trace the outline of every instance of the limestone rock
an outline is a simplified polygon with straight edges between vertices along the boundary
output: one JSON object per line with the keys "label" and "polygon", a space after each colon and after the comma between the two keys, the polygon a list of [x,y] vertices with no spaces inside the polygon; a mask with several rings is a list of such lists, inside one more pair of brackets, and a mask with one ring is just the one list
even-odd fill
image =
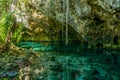
{"label": "limestone rock", "polygon": [[[120,22],[119,24],[120,18],[120,0],[69,0],[69,5],[68,22],[69,26],[73,28],[77,33],[79,36],[77,37],[81,36],[80,39],[82,38],[85,41],[92,44],[103,43],[115,43],[115,36],[117,36],[117,42],[120,38],[120,30],[119,32],[120,26]],[[61,28],[57,26],[61,26],[61,25],[66,23],[66,6],[67,4],[65,0],[28,0],[29,8],[34,12],[29,11],[30,14],[34,13],[34,16],[28,18],[30,22],[35,22],[34,27],[38,26],[44,26],[39,28],[41,28],[42,29],[37,28],[33,28],[35,29],[35,33],[39,33],[41,30],[49,35],[52,33],[51,35],[57,36],[59,31],[61,31]],[[52,32],[52,28],[50,27],[54,27],[54,29]],[[36,16],[42,16],[42,17],[38,17]],[[55,28],[57,32],[55,32]],[[56,24],[56,25],[53,24],[57,23]],[[39,18],[39,20],[37,19]],[[32,25],[31,23],[30,25]],[[40,25],[39,24],[40,22]],[[35,25],[36,23],[36,26]],[[55,34],[57,35],[54,35]]]}

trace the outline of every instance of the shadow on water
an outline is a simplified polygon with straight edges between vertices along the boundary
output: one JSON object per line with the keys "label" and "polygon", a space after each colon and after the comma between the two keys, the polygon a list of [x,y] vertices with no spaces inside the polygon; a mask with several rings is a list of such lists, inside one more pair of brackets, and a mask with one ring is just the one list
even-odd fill
{"label": "shadow on water", "polygon": [[54,44],[50,42],[20,42],[18,45],[18,46],[26,49],[31,50],[42,52],[55,52],[60,54],[58,55],[70,55],[83,56],[90,57],[94,56],[99,59],[106,58],[106,61],[107,59],[109,63],[110,60],[113,60],[113,64],[117,65],[116,64],[120,65],[118,63],[117,57],[118,58],[119,55],[120,57],[120,51],[118,50],[111,49],[109,48],[110,49],[100,48],[93,48],[95,47],[88,48],[87,45],[83,45],[76,42],[73,42],[67,45],[65,45],[59,42],[54,42]]}
{"label": "shadow on water", "polygon": [[119,49],[105,48],[107,49],[103,48],[98,48],[92,47],[88,48],[88,45],[84,45],[77,42],[78,41],[74,42],[73,42],[67,45],[62,44],[64,43],[57,42],[57,41],[53,43],[49,42],[45,42],[46,41],[42,42],[20,42],[16,45],[18,46],[25,49],[30,50],[32,50],[42,52],[57,52],[61,54],[67,54],[65,55],[73,54],[77,54],[78,57],[78,55],[83,56],[92,56],[96,55],[94,56],[98,55],[98,56],[102,55],[107,56],[111,56],[116,59],[116,57],[120,55],[120,53]]}
{"label": "shadow on water", "polygon": [[[120,80],[120,51],[118,50],[111,49],[97,48],[88,48],[87,45],[82,45],[76,42],[75,43],[71,43],[67,45],[62,44],[59,42],[54,42],[54,46],[52,42],[52,45],[51,42],[21,42],[17,45],[20,47],[24,48],[28,50],[32,50],[40,52],[42,52],[44,56],[45,54],[44,60],[45,60],[44,64],[46,64],[45,66],[49,65],[50,70],[47,71],[47,78],[46,80],[55,80],[55,79],[47,79],[51,77],[56,78],[56,79],[57,80]],[[50,63],[48,65],[49,59],[50,61]],[[51,71],[53,71],[53,74],[51,74]],[[59,76],[57,78],[55,76]],[[47,60],[48,62],[46,62]]]}

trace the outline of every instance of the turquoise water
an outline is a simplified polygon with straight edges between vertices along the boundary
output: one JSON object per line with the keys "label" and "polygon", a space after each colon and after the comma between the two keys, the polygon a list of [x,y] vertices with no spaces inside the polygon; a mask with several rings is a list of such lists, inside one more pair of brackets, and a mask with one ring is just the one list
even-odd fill
{"label": "turquoise water", "polygon": [[81,53],[85,53],[83,54],[88,53],[94,53],[99,54],[100,53],[101,54],[108,53],[106,52],[115,54],[119,55],[120,54],[120,50],[119,49],[115,49],[109,48],[108,49],[102,48],[98,48],[92,47],[88,48],[87,45],[85,45],[77,43],[72,43],[66,46],[67,45],[62,44],[59,42],[53,42],[55,43],[49,42],[20,42],[16,45],[18,46],[25,49],[37,51],[53,51],[64,52],[68,52]]}
{"label": "turquoise water", "polygon": [[[42,54],[43,56],[38,59],[36,58],[38,62],[35,63],[41,62],[45,64],[43,65],[46,70],[48,70],[45,77],[43,75],[39,75],[39,76],[43,76],[44,79],[42,80],[120,80],[120,51],[118,50],[111,49],[93,48],[87,48],[87,46],[86,45],[82,45],[77,43],[73,43],[68,45],[67,46],[59,43],[60,42],[55,42],[54,44],[50,42],[20,42],[18,46],[22,48],[24,48],[28,50],[34,50],[32,51],[42,52]],[[39,78],[35,80],[41,80]],[[36,65],[38,65],[37,63]],[[44,74],[43,72],[42,74]]]}
{"label": "turquoise water", "polygon": [[59,42],[53,42],[55,43],[49,42],[20,42],[16,45],[22,48],[35,50],[38,51],[54,51],[52,50],[57,51],[73,51],[78,52],[84,50],[88,50],[87,46],[86,45],[82,45],[78,43],[73,43],[66,45],[63,44]]}

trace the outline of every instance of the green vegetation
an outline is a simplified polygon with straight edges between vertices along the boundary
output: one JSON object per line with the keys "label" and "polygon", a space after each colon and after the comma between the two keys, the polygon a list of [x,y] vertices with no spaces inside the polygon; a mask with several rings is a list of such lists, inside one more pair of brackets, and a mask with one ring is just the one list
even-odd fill
{"label": "green vegetation", "polygon": [[3,42],[5,42],[6,36],[7,36],[10,31],[11,33],[11,29],[14,24],[13,21],[14,23],[13,16],[12,18],[11,14],[4,12],[3,11],[3,15],[2,13],[0,20],[1,18],[0,23],[0,33],[1,31],[0,36],[1,37],[0,40]]}

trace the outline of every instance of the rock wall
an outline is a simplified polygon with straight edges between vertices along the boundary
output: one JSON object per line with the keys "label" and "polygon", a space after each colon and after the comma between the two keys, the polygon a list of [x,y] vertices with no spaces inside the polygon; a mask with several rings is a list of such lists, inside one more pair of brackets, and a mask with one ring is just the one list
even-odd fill
{"label": "rock wall", "polygon": [[[81,37],[87,42],[92,44],[101,43],[109,43],[113,44],[114,43],[119,43],[120,31],[119,33],[120,25],[120,5],[120,0],[69,0],[69,8],[68,21],[69,27],[72,27],[79,35]],[[52,18],[54,24],[56,22],[61,24],[57,25],[57,26],[61,26],[61,25],[66,23],[66,8],[67,4],[66,0],[28,0],[28,4],[29,8],[33,9],[37,11],[40,13],[46,17],[46,19],[44,23],[46,25],[51,25],[48,23]],[[40,20],[43,19],[42,17]],[[35,22],[37,19],[36,17],[36,19]]]}

